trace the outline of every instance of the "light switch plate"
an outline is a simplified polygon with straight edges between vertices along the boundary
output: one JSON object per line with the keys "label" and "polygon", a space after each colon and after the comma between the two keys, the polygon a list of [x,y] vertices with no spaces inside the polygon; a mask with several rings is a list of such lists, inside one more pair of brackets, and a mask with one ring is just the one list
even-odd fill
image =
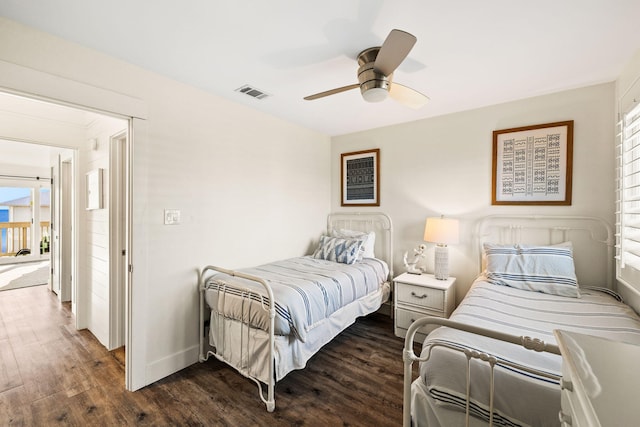
{"label": "light switch plate", "polygon": [[167,225],[175,225],[180,224],[180,210],[174,209],[165,209],[164,212],[164,224]]}

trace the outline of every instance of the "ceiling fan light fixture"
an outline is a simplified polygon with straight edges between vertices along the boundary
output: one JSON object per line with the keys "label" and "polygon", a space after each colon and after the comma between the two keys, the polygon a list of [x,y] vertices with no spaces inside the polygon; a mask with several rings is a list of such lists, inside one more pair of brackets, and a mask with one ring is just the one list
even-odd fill
{"label": "ceiling fan light fixture", "polygon": [[429,100],[427,96],[411,88],[395,83],[393,79],[393,73],[408,54],[416,42],[416,37],[402,30],[394,29],[389,33],[382,46],[367,48],[358,54],[358,63],[359,67],[357,73],[358,83],[329,90],[304,97],[305,101],[317,99],[351,90],[359,87],[363,99],[367,102],[380,102],[385,100],[389,97],[406,106],[416,109],[421,107]]}
{"label": "ceiling fan light fixture", "polygon": [[369,89],[362,92],[362,95],[365,101],[374,103],[375,102],[379,102],[383,101],[388,98],[388,93],[387,89],[379,87],[374,87]]}
{"label": "ceiling fan light fixture", "polygon": [[365,101],[370,102],[381,102],[388,98],[390,78],[376,71],[373,67],[373,63],[369,62],[360,67],[358,73],[358,79],[360,83],[361,94]]}

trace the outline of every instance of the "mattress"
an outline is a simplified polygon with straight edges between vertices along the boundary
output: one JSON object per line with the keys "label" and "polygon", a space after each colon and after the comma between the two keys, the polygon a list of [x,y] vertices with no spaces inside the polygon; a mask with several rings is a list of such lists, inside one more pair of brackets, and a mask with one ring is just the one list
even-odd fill
{"label": "mattress", "polygon": [[[310,332],[343,307],[368,295],[375,293],[381,295],[380,291],[388,276],[389,270],[385,262],[374,258],[367,258],[350,265],[305,256],[293,258],[239,271],[246,274],[259,277],[267,281],[273,291],[275,310],[274,335],[293,336],[303,342],[307,340]],[[267,293],[263,286],[256,282],[220,273],[213,276],[205,283],[205,300],[212,310],[226,318],[243,321],[255,328],[267,331],[269,323],[268,312],[264,309],[269,303]]]}
{"label": "mattress", "polygon": [[[563,297],[490,284],[481,278],[474,283],[463,301],[451,316],[451,320],[520,336],[527,336],[555,344],[554,328],[601,336],[611,339],[640,344],[640,319],[632,309],[606,293],[595,290],[581,289],[581,298]],[[557,425],[560,406],[560,388],[558,383],[562,361],[559,355],[535,352],[515,345],[441,326],[428,335],[421,354],[425,357],[432,345],[437,343],[486,352],[496,356],[499,362],[507,362],[514,365],[508,367],[497,365],[495,372],[494,424],[499,425]],[[431,420],[430,426],[449,425],[459,421],[459,414],[465,412],[467,360],[464,354],[434,345],[429,361],[420,364],[420,376],[414,383],[413,392],[423,390],[419,399],[421,407],[412,411],[419,426],[427,419]],[[482,419],[488,419],[490,373],[487,363],[471,360],[471,413]],[[522,368],[531,367],[551,376],[532,374]]]}

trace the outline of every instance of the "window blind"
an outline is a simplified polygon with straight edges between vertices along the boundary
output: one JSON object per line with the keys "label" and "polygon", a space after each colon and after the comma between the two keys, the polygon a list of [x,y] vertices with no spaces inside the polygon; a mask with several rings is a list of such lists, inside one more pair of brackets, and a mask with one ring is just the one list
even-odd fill
{"label": "window blind", "polygon": [[616,256],[618,264],[618,276],[625,278],[624,270],[630,268],[635,270],[634,277],[640,270],[640,103],[631,109],[628,113],[624,114],[621,121],[618,125],[616,155],[618,174],[616,189],[617,194],[616,227]]}

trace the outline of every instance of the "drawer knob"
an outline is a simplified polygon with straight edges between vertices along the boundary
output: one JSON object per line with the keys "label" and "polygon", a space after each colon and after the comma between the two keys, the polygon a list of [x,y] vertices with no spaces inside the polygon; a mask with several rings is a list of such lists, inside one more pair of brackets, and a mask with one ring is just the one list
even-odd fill
{"label": "drawer knob", "polygon": [[563,390],[567,390],[571,392],[573,391],[573,385],[571,381],[564,379],[566,378],[561,378],[560,383],[561,389]]}
{"label": "drawer knob", "polygon": [[425,294],[420,295],[416,294],[413,290],[411,293],[411,296],[419,299],[423,299],[427,297],[429,295]]}
{"label": "drawer knob", "polygon": [[563,424],[571,426],[572,424],[572,420],[571,415],[567,414],[563,413],[565,412],[560,411],[558,415],[559,415],[559,420],[561,424]]}

